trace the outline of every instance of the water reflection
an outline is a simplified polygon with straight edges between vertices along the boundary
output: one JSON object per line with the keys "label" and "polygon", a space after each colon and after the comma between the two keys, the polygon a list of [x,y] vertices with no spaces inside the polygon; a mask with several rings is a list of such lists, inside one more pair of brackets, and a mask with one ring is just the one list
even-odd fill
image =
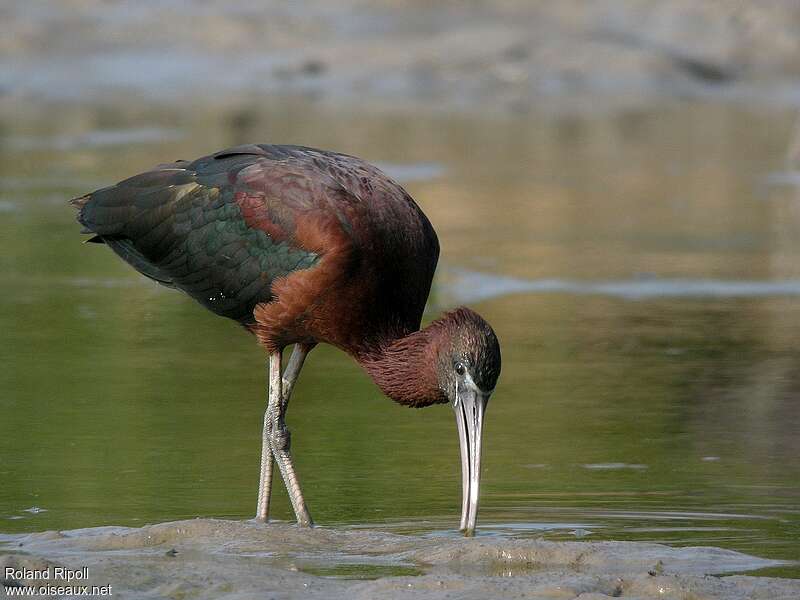
{"label": "water reflection", "polygon": [[[175,293],[146,282],[102,249],[83,245],[66,199],[163,162],[249,141],[289,142],[333,148],[393,166],[438,228],[444,261],[428,314],[469,300],[494,325],[503,344],[505,372],[487,415],[481,529],[482,534],[607,538],[719,545],[773,558],[794,558],[800,551],[799,351],[800,214],[793,186],[763,185],[764,177],[783,170],[793,115],[700,104],[680,104],[606,118],[479,118],[333,112],[310,103],[199,106],[189,112],[160,107],[63,107],[56,117],[26,106],[0,126],[0,208],[0,235],[6,252],[0,253],[0,481],[0,530],[13,531],[149,522],[195,516],[249,517],[254,509],[260,420],[264,399],[264,357],[246,334]],[[288,418],[309,506],[320,524],[381,526],[416,533],[454,532],[460,502],[457,440],[447,408],[411,412],[387,401],[351,361],[335,349],[321,348],[312,353]],[[94,131],[182,131],[123,144],[58,144],[52,140],[87,139]],[[281,491],[275,501],[276,516],[289,519],[292,509]],[[497,282],[524,282],[522,289],[496,289]]]}
{"label": "water reflection", "polygon": [[474,303],[505,295],[522,293],[596,295],[604,295],[629,300],[636,300],[671,297],[698,298],[725,298],[795,296],[800,295],[800,280],[756,281],[700,279],[663,279],[650,276],[623,281],[581,281],[558,279],[527,280],[442,266],[440,276],[439,294],[446,297],[449,303]]}

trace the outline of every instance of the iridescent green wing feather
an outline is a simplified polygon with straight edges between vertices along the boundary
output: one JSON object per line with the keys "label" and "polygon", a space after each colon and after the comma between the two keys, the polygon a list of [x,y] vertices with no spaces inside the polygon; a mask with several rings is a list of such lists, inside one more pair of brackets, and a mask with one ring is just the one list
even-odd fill
{"label": "iridescent green wing feather", "polygon": [[[289,186],[298,177],[284,165],[260,155],[238,152],[228,152],[200,159],[192,163],[180,162],[159,167],[73,201],[80,209],[78,220],[97,237],[92,240],[105,242],[122,258],[143,274],[165,285],[181,289],[218,314],[246,322],[251,321],[253,306],[270,300],[272,282],[297,270],[314,267],[319,256],[300,247],[293,240],[293,211],[308,209],[314,199],[295,194],[288,201],[280,188],[281,182]],[[248,169],[250,175],[242,181],[241,173]]]}

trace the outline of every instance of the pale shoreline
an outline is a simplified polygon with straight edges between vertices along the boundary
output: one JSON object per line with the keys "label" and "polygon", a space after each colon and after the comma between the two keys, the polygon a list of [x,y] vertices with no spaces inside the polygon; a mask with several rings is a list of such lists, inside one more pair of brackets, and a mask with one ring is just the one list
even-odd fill
{"label": "pale shoreline", "polygon": [[240,0],[204,2],[189,18],[181,2],[148,3],[126,8],[97,0],[65,1],[49,7],[44,15],[28,2],[13,0],[1,12],[8,35],[0,41],[0,103],[116,101],[131,99],[193,105],[197,98],[220,101],[270,96],[301,97],[338,105],[369,104],[395,108],[493,113],[521,113],[544,108],[558,113],[643,108],[665,98],[698,98],[795,105],[800,94],[800,35],[800,9],[788,2],[776,0],[740,6],[735,3],[645,0],[609,3],[494,1],[458,6],[409,0],[383,0],[365,4],[351,0],[311,1],[298,8],[266,3],[257,9]]}

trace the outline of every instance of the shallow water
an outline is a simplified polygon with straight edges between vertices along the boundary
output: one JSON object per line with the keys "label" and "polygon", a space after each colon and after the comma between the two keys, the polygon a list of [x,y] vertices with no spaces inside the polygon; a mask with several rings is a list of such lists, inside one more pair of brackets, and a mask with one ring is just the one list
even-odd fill
{"label": "shallow water", "polygon": [[[176,293],[145,281],[104,248],[83,244],[67,199],[160,163],[250,141],[289,142],[336,149],[377,161],[404,181],[439,231],[443,256],[428,316],[467,301],[494,325],[503,346],[503,374],[487,415],[479,534],[512,538],[655,541],[678,545],[713,545],[776,559],[800,559],[800,412],[797,405],[800,322],[800,213],[789,153],[795,116],[788,111],[680,102],[614,116],[474,118],[335,111],[304,102],[258,102],[177,110],[167,106],[27,109],[0,122],[0,409],[0,532],[23,532],[105,525],[139,525],[198,516],[249,518],[254,510],[265,380],[264,356],[247,334]],[[288,415],[298,469],[313,516],[321,524],[358,529],[367,527],[435,537],[456,535],[460,497],[457,437],[451,411],[444,406],[417,411],[394,406],[340,351],[320,347],[310,356]],[[287,496],[278,488],[273,511],[280,520],[292,516]],[[786,565],[764,573],[798,577],[799,569]],[[356,569],[343,575],[365,577],[371,573]]]}

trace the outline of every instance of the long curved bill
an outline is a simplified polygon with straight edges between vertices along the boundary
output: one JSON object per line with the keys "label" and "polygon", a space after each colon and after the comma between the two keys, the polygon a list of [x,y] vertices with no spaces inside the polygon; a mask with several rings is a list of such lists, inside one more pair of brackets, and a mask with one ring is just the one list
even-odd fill
{"label": "long curved bill", "polygon": [[460,529],[466,536],[473,536],[476,524],[479,495],[481,456],[481,443],[484,415],[490,394],[483,392],[472,386],[460,384],[457,393],[457,398],[453,405],[456,417],[460,444],[460,448],[462,472],[462,509]]}

